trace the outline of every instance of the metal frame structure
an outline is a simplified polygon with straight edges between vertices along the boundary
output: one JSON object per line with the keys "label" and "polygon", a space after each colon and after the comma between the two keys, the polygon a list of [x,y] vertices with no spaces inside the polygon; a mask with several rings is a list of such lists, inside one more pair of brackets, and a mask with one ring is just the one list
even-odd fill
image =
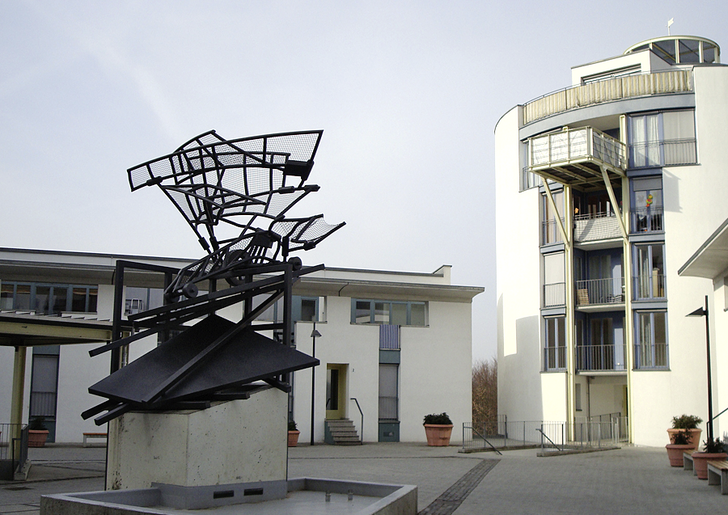
{"label": "metal frame structure", "polygon": [[[158,186],[183,215],[208,255],[179,270],[123,261],[116,264],[113,342],[90,351],[91,356],[112,351],[111,375],[90,387],[89,391],[108,400],[82,413],[84,420],[94,416],[98,426],[132,410],[156,411],[208,407],[212,401],[246,398],[261,387],[260,381],[289,392],[288,373],[318,365],[318,360],[292,349],[291,286],[303,275],[322,269],[323,265],[304,267],[300,258],[290,256],[291,252],[311,249],[345,224],[328,225],[320,214],[302,218],[286,218],[287,211],[319,186],[306,184],[323,131],[295,132],[226,140],[212,130],[190,140],[174,152],[127,170],[132,192],[145,186]],[[123,280],[125,268],[137,268],[165,274],[165,305],[122,318]],[[131,343],[156,334],[162,342],[158,347],[124,367],[123,350]],[[255,320],[282,297],[284,314],[282,323],[252,324]],[[226,321],[215,312],[241,302],[243,307],[243,318],[237,322]],[[282,335],[277,341],[258,333],[264,329]],[[226,229],[235,231],[232,235],[215,234]]]}

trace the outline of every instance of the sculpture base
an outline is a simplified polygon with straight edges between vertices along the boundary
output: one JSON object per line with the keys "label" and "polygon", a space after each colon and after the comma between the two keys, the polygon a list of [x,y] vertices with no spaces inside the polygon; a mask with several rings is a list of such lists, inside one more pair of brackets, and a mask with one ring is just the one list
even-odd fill
{"label": "sculpture base", "polygon": [[272,387],[253,394],[249,399],[218,403],[205,410],[165,412],[129,412],[109,423],[108,444],[108,469],[106,483],[106,490],[145,489],[157,484],[191,487],[244,483],[286,481],[288,395]]}

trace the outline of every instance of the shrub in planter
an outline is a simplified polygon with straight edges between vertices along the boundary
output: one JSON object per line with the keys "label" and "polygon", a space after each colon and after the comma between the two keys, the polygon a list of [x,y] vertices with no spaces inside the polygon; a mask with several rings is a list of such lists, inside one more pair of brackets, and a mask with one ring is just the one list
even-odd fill
{"label": "shrub in planter", "polygon": [[702,422],[701,418],[697,416],[684,414],[680,416],[674,416],[672,420],[672,428],[667,430],[670,438],[670,442],[674,444],[674,436],[682,430],[686,430],[689,435],[689,439],[688,444],[692,445],[691,449],[697,449],[700,441],[700,436],[702,432],[697,426]]}
{"label": "shrub in planter", "polygon": [[727,459],[728,455],[724,450],[721,440],[717,438],[715,440],[707,439],[704,443],[703,452],[695,452],[692,454],[694,465],[694,469],[698,479],[707,479],[707,462],[713,460],[722,461]]}
{"label": "shrub in planter", "polygon": [[672,443],[666,445],[667,452],[669,461],[671,466],[676,467],[683,466],[683,453],[686,451],[693,450],[693,445],[690,441],[690,435],[687,430],[681,430],[675,434],[675,435]]}
{"label": "shrub in planter", "polygon": [[44,447],[49,434],[49,431],[44,424],[44,417],[33,417],[28,424],[28,447]]}
{"label": "shrub in planter", "polygon": [[300,433],[301,432],[297,430],[297,426],[294,420],[290,420],[288,423],[288,447],[296,447]]}
{"label": "shrub in planter", "polygon": [[424,419],[423,424],[425,428],[428,446],[445,446],[449,445],[453,425],[451,420],[447,413],[444,412],[440,414],[430,414],[425,416]]}

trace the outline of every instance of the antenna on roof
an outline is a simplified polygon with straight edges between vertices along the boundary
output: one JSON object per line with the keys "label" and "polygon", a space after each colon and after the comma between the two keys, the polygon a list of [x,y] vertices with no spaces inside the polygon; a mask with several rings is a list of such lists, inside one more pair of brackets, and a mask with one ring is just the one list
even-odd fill
{"label": "antenna on roof", "polygon": [[671,25],[674,23],[674,18],[670,18],[672,19],[668,20],[667,25],[668,31],[668,35],[671,35],[670,30]]}

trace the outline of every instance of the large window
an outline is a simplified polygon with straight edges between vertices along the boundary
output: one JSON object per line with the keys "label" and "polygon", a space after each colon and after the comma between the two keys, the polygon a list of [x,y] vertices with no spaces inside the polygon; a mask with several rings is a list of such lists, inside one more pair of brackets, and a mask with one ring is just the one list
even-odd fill
{"label": "large window", "polygon": [[697,162],[694,114],[692,110],[685,110],[629,116],[629,168],[653,167],[670,165],[693,164]]}
{"label": "large window", "polygon": [[546,371],[559,370],[564,370],[566,367],[566,338],[565,317],[550,317],[545,319],[545,346],[544,367]]}
{"label": "large window", "polygon": [[563,223],[564,219],[563,213],[564,211],[564,198],[563,191],[558,191],[552,193],[557,210],[554,209],[546,194],[542,195],[541,202],[541,215],[542,233],[541,244],[546,245],[563,241],[556,217],[560,217]]}
{"label": "large window", "polygon": [[640,232],[652,232],[664,230],[663,217],[663,206],[662,183],[661,177],[654,177],[636,178],[632,180],[632,225],[631,229],[633,233]]}
{"label": "large window", "polygon": [[634,250],[635,254],[635,267],[637,274],[635,278],[635,300],[646,299],[665,298],[664,251],[664,244],[658,244],[636,245]]}
{"label": "large window", "polygon": [[394,421],[398,420],[398,370],[399,366],[396,364],[379,364],[379,420]]}
{"label": "large window", "polygon": [[565,287],[564,254],[562,251],[543,255],[543,264],[544,268],[543,275],[543,307],[549,307],[565,305]]}
{"label": "large window", "polygon": [[416,302],[372,300],[352,299],[352,311],[351,322],[357,324],[375,324],[409,326],[427,326],[426,302]]}
{"label": "large window", "polygon": [[668,355],[667,332],[667,319],[665,311],[657,311],[653,312],[637,312],[635,324],[636,335],[635,348],[635,368],[643,370],[646,369],[667,369],[669,364]]}
{"label": "large window", "polygon": [[97,306],[98,288],[94,286],[87,286],[63,284],[30,283],[10,282],[3,282],[0,291],[0,309],[26,311],[33,311],[39,314],[59,314],[63,312],[96,312]]}

